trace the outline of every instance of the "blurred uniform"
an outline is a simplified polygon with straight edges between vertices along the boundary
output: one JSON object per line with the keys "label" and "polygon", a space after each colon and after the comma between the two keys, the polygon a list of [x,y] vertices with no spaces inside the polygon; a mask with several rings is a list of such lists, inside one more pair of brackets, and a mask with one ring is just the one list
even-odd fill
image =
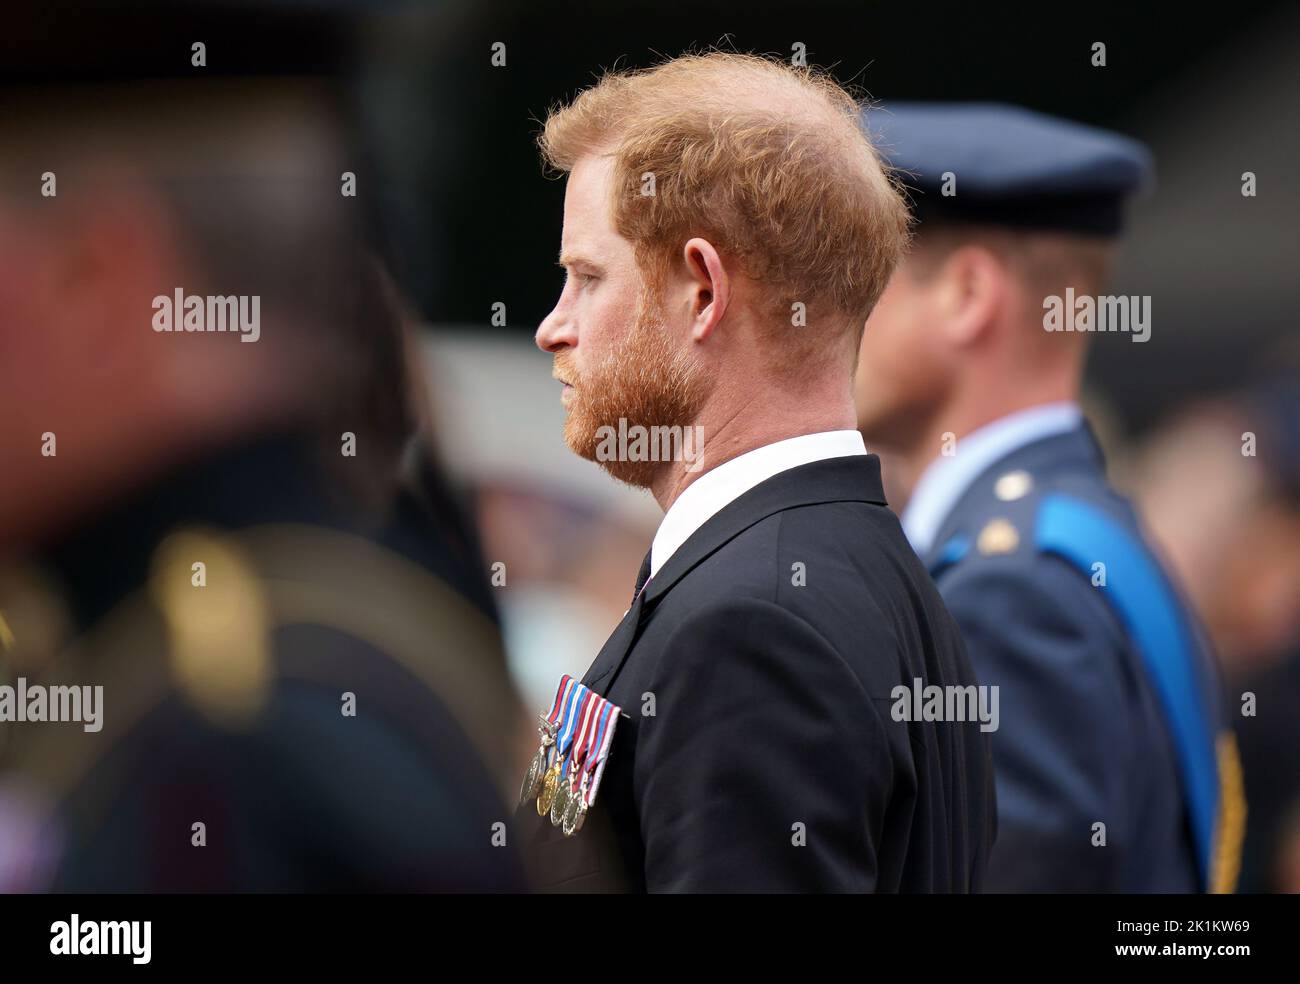
{"label": "blurred uniform", "polygon": [[507,891],[523,889],[521,869],[504,831],[503,783],[492,767],[517,757],[515,704],[477,552],[449,533],[455,515],[424,511],[419,494],[405,492],[382,527],[367,523],[348,507],[324,451],[308,434],[257,437],[183,466],[65,533],[21,567],[5,571],[0,606],[7,619],[6,685],[103,685],[102,730],[88,733],[77,723],[9,724],[0,756],[0,834],[7,889],[94,891]]}
{"label": "blurred uniform", "polygon": [[1229,527],[1235,540],[1219,560],[1221,578],[1208,587],[1216,593],[1217,629],[1234,649],[1238,662],[1229,669],[1228,704],[1240,706],[1250,698],[1250,712],[1236,716],[1236,730],[1240,740],[1244,782],[1249,804],[1241,883],[1242,891],[1300,892],[1300,690],[1300,500],[1300,383],[1284,358],[1270,368],[1279,375],[1258,382],[1232,400],[1226,438],[1235,444],[1243,430],[1258,434],[1259,446],[1269,451],[1241,461],[1259,477],[1248,493],[1230,502],[1245,515]]}
{"label": "blurred uniform", "polygon": [[[1193,617],[1151,550],[1129,505],[1108,486],[1102,454],[1076,402],[1065,401],[1025,407],[958,438],[958,454],[935,457],[917,481],[902,517],[905,532],[929,568],[960,628],[980,683],[1000,687],[1001,723],[993,742],[1000,824],[987,879],[991,890],[1181,892],[1229,888],[1235,879],[1243,811],[1235,749],[1222,727],[1214,667]],[[1148,178],[1146,151],[1124,137],[999,105],[899,105],[868,113],[866,124],[881,150],[911,187],[923,238],[930,223],[1116,236],[1124,200]],[[957,194],[944,193],[944,176],[956,181]]]}
{"label": "blurred uniform", "polygon": [[[406,300],[374,253],[374,239],[395,217],[369,188],[397,189],[368,158],[392,156],[369,141],[349,94],[355,81],[357,18],[304,10],[270,18],[228,9],[202,30],[214,68],[191,62],[193,11],[154,4],[145,33],[118,15],[78,17],[90,45],[52,45],[44,14],[24,14],[6,29],[19,84],[3,91],[12,114],[0,153],[0,206],[9,249],[0,282],[0,336],[18,355],[0,362],[7,411],[0,419],[0,689],[0,696],[40,688],[103,688],[95,726],[36,718],[0,722],[0,890],[147,891],[502,891],[524,887],[503,804],[523,736],[481,554],[429,458],[419,458],[402,481],[400,459],[421,426],[406,333]],[[258,337],[237,338],[200,317],[180,335],[150,328],[151,296],[181,289],[209,305],[239,296],[255,299]],[[31,159],[47,160],[58,194],[45,199],[29,175]],[[14,286],[14,255],[34,255],[27,284]],[[364,176],[356,197],[341,193],[340,175],[354,169]],[[409,112],[397,86],[384,92],[392,113]],[[59,447],[45,458],[38,439],[47,426]],[[94,357],[73,365],[65,355],[94,349]]]}

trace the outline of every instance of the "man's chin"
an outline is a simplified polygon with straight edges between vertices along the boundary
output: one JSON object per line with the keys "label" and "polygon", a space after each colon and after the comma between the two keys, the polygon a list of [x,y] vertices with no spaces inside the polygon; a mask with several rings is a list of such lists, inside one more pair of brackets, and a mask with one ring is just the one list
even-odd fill
{"label": "man's chin", "polygon": [[613,460],[600,461],[595,462],[608,474],[617,481],[638,489],[651,489],[655,479],[664,464],[659,462],[641,462]]}
{"label": "man's chin", "polygon": [[869,451],[897,455],[908,455],[917,450],[918,443],[924,439],[925,430],[921,423],[928,418],[922,412],[903,412],[875,415],[859,414],[857,426]]}
{"label": "man's chin", "polygon": [[639,489],[649,489],[664,463],[660,461],[646,460],[627,460],[614,456],[601,455],[600,450],[604,441],[600,438],[601,428],[575,419],[575,415],[571,413],[565,423],[564,436],[566,443],[574,453],[600,466],[605,472],[618,481]]}
{"label": "man's chin", "polygon": [[880,421],[868,416],[859,414],[857,421],[857,429],[861,434],[869,449],[881,446],[887,439],[887,432],[881,425]]}
{"label": "man's chin", "polygon": [[857,408],[857,428],[870,448],[888,447],[892,450],[897,450],[899,442],[915,423],[917,415],[909,412],[909,408],[897,405],[892,405],[879,400],[864,404],[860,402]]}

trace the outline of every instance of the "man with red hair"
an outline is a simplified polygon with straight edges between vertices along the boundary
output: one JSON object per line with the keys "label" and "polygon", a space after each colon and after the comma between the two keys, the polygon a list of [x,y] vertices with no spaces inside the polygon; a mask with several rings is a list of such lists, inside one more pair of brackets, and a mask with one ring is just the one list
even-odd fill
{"label": "man with red hair", "polygon": [[[557,305],[536,332],[563,387],[568,444],[621,481],[649,489],[666,514],[640,572],[630,609],[581,682],[618,709],[599,794],[584,828],[534,818],[533,845],[540,883],[571,890],[611,886],[654,891],[965,891],[978,888],[992,835],[988,722],[977,717],[974,680],[955,626],[885,503],[877,464],[854,429],[853,375],[862,327],[907,242],[908,212],[858,125],[854,100],[829,77],[752,56],[716,53],[678,58],[650,70],[610,75],[549,118],[539,141],[547,163],[568,174],[560,261],[567,278]],[[581,797],[595,753],[581,721],[583,701],[560,693],[540,757]],[[971,699],[918,717],[910,696],[914,686]]]}

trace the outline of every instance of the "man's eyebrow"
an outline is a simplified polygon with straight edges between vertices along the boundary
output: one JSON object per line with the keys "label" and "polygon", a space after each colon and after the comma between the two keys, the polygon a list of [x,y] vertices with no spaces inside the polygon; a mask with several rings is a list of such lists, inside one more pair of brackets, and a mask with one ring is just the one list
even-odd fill
{"label": "man's eyebrow", "polygon": [[559,258],[559,266],[566,269],[571,266],[583,266],[591,268],[597,271],[604,270],[601,265],[581,255],[566,252],[562,252]]}

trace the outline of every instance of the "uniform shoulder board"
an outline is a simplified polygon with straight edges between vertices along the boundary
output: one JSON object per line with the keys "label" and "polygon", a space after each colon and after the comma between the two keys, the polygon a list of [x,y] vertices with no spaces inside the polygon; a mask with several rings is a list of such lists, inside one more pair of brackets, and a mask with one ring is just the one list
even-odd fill
{"label": "uniform shoulder board", "polygon": [[930,573],[936,578],[946,570],[970,558],[1002,558],[1033,551],[1032,533],[1039,489],[1030,472],[1018,469],[999,474],[991,483],[984,486],[965,528],[944,541],[930,559]]}

